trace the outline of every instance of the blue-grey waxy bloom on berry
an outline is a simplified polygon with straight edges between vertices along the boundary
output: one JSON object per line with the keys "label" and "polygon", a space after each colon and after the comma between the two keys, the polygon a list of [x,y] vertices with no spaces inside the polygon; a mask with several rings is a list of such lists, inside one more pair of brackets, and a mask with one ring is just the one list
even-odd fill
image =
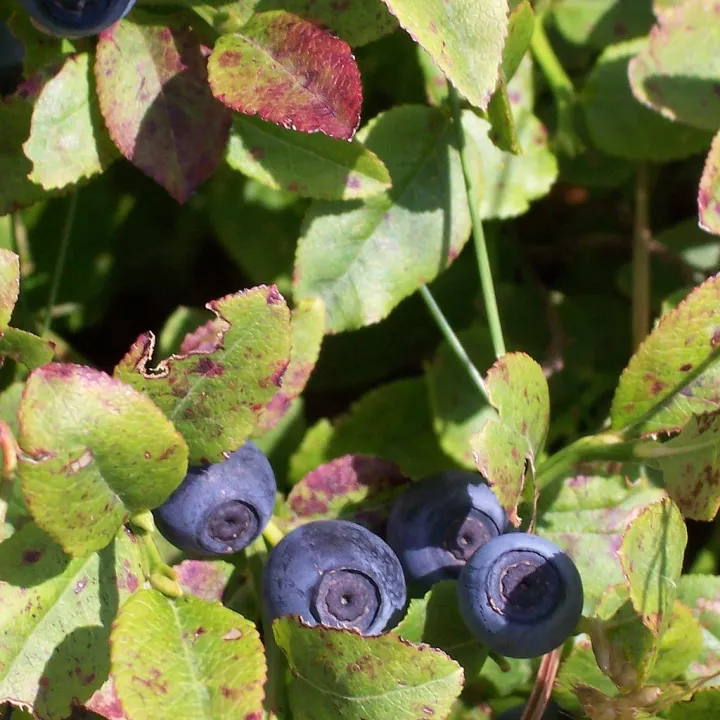
{"label": "blue-grey waxy bloom on berry", "polygon": [[476,550],[505,531],[508,521],[507,515],[490,488],[481,481],[477,473],[453,470],[430,476],[412,485],[394,504],[387,525],[387,541],[398,555],[409,582],[423,589],[441,580],[457,578],[461,569]]}
{"label": "blue-grey waxy bloom on berry", "polygon": [[532,658],[546,653],[561,645],[574,631],[581,616],[583,605],[583,588],[579,573],[571,558],[550,541],[530,533],[509,533],[493,539],[478,550],[470,559],[461,572],[457,586],[459,609],[466,624],[472,633],[493,652],[513,658]]}
{"label": "blue-grey waxy bloom on berry", "polygon": [[135,4],[135,0],[18,0],[28,13],[36,27],[48,34],[59,37],[76,38],[95,35],[113,25],[126,15]]}
{"label": "blue-grey waxy bloom on berry", "polygon": [[390,547],[379,537],[360,525],[345,520],[323,520],[309,523],[293,530],[273,549],[265,570],[263,586],[263,604],[270,619],[288,615],[299,615],[307,624],[354,629],[365,635],[376,635],[398,619],[406,600],[406,588],[401,565]]}
{"label": "blue-grey waxy bloom on berry", "polygon": [[154,510],[155,521],[160,532],[172,543],[186,552],[204,556],[224,555],[240,551],[260,535],[272,516],[277,488],[273,470],[267,458],[253,442],[249,441],[222,462],[189,469],[188,473],[182,483],[162,505]]}

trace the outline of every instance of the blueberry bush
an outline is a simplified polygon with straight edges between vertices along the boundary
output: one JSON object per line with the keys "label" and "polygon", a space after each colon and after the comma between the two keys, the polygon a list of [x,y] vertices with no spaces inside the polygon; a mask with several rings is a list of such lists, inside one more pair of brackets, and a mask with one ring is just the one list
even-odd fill
{"label": "blueberry bush", "polygon": [[720,3],[705,0],[0,0],[0,716],[5,720],[346,720],[492,719],[691,720],[720,717],[720,29]]}

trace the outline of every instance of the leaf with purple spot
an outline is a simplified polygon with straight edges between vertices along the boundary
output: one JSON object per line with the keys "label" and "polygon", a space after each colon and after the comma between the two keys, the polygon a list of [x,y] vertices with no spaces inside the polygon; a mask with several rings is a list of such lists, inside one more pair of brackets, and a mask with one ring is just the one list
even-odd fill
{"label": "leaf with purple spot", "polygon": [[506,0],[424,0],[420,2],[413,0],[383,0],[401,25],[428,53],[462,95],[474,106],[485,109],[496,86],[498,68],[500,64],[508,27],[508,5]]}
{"label": "leaf with purple spot", "polygon": [[287,507],[291,514],[290,525],[295,525],[314,520],[341,517],[353,520],[367,526],[374,531],[382,531],[392,502],[406,487],[410,480],[404,475],[396,464],[378,457],[357,454],[342,456],[316,468],[309,473],[293,487],[287,498]]}
{"label": "leaf with purple spot", "polygon": [[535,461],[543,446],[547,435],[550,415],[548,386],[542,368],[529,356],[523,353],[509,353],[497,360],[487,373],[486,385],[490,401],[499,413],[499,419],[489,419],[471,441],[477,467],[493,489],[514,525],[519,525],[520,521],[517,511],[525,481],[527,462],[534,473]]}
{"label": "leaf with purple spot", "polygon": [[302,393],[318,360],[324,335],[325,308],[323,302],[318,298],[308,298],[300,301],[291,314],[291,327],[292,347],[290,360],[283,378],[282,386],[267,405],[256,430],[258,436],[273,429],[289,410],[291,405]]}
{"label": "leaf with purple spot", "polygon": [[191,30],[144,23],[139,25],[125,18],[100,35],[96,52],[95,71],[100,108],[111,137],[120,152],[137,167],[161,185],[180,203],[185,202],[198,186],[212,174],[222,159],[230,127],[231,113],[213,98],[209,88],[204,47]]}
{"label": "leaf with purple spot", "polygon": [[657,24],[651,29],[648,47],[629,63],[629,76],[631,85],[636,98],[669,119],[714,132],[720,127],[720,57],[717,52],[720,35],[720,8],[714,0],[686,0],[676,8],[659,14]]}
{"label": "leaf with purple spot", "polygon": [[103,172],[118,155],[109,137],[98,108],[95,89],[90,72],[90,54],[81,53],[68,58],[57,74],[44,85],[35,102],[32,119],[30,136],[23,146],[24,153],[34,165],[28,179],[46,189],[57,189],[72,185]]}
{"label": "leaf with purple spot", "polygon": [[363,46],[397,30],[397,22],[380,0],[261,0],[258,8],[262,10],[285,10],[329,29],[352,47]]}
{"label": "leaf with purple spot", "polygon": [[664,314],[636,351],[620,378],[611,407],[612,426],[614,430],[631,429],[641,435],[680,431],[693,416],[720,410],[720,365],[716,348],[720,342],[720,276],[715,276],[693,289],[676,308]]}
{"label": "leaf with purple spot", "polygon": [[189,594],[172,600],[155,590],[144,590],[135,594],[120,610],[112,628],[110,662],[117,693],[129,716],[134,718],[173,717],[197,720],[261,717],[267,668],[262,643],[254,624],[220,604],[206,602]]}
{"label": "leaf with purple spot", "polygon": [[296,255],[294,281],[297,297],[321,297],[326,305],[327,333],[336,333],[376,323],[385,318],[398,303],[444,271],[461,251],[470,236],[470,216],[460,157],[456,147],[456,129],[446,114],[437,109],[414,105],[397,106],[375,118],[359,134],[360,141],[383,161],[390,173],[392,184],[390,191],[359,201],[315,201],[307,212]]}
{"label": "leaf with purple spot", "polygon": [[177,575],[177,579],[184,591],[188,592],[207,602],[221,602],[228,582],[235,568],[234,564],[221,560],[201,560],[187,559],[172,567]]}
{"label": "leaf with purple spot", "polygon": [[189,447],[191,464],[219,461],[242,445],[258,424],[265,409],[280,388],[290,359],[291,345],[290,311],[276,287],[258,286],[208,303],[207,307],[218,316],[219,324],[213,326],[211,332],[215,339],[213,348],[192,350],[186,354],[173,355],[152,369],[148,367],[153,354],[154,338],[152,332],[141,335],[115,369],[115,376],[147,394],[163,411],[184,437]]}
{"label": "leaf with purple spot", "polygon": [[81,365],[53,363],[34,370],[26,382],[18,413],[20,451],[18,469],[22,492],[34,520],[72,555],[82,555],[105,547],[132,513],[160,505],[181,482],[187,471],[188,449],[182,437],[149,398],[125,384],[97,370]]}
{"label": "leaf with purple spot", "polygon": [[453,702],[461,692],[463,683],[463,669],[442,651],[423,644],[413,644],[392,633],[371,637],[364,637],[353,631],[316,626],[308,627],[295,617],[283,617],[272,622],[275,640],[287,657],[292,676],[289,685],[290,706],[294,720],[312,720],[341,717],[345,720],[364,720],[368,718],[392,718],[396,720],[413,720],[432,716],[443,718],[448,717]]}
{"label": "leaf with purple spot", "polygon": [[680,578],[687,539],[687,530],[681,514],[672,500],[666,497],[642,510],[627,528],[618,552],[633,606],[641,616],[644,624],[657,635],[661,634],[667,626],[677,594],[677,586]]}
{"label": "leaf with purple spot", "polygon": [[333,138],[352,139],[359,124],[362,96],[360,72],[348,45],[320,27],[286,11],[270,11],[256,14],[238,33],[220,36],[208,61],[209,85],[215,97],[232,109],[301,132],[322,132]]}
{"label": "leaf with purple spot", "polygon": [[302,196],[332,200],[362,198],[383,192],[390,187],[390,176],[382,161],[355,139],[351,142],[332,138],[320,133],[309,134],[286,129],[253,117],[236,114],[231,132],[226,161],[230,166],[272,189],[292,191]]}
{"label": "leaf with purple spot", "polygon": [[700,227],[707,231],[720,236],[720,132],[714,138],[706,160],[700,182],[698,194],[698,210]]}
{"label": "leaf with purple spot", "polygon": [[143,579],[139,546],[124,530],[120,531],[112,544],[100,552],[72,559],[45,533],[33,523],[29,523],[0,545],[0,653],[0,703],[7,701],[32,707],[37,716],[49,720],[62,720],[70,715],[72,705],[86,703],[108,678],[109,635],[111,621],[120,605],[138,589]]}

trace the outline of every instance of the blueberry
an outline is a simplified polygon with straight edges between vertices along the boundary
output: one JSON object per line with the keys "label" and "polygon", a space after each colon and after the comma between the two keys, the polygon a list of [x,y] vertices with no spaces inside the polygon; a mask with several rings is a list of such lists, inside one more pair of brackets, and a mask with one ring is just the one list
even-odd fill
{"label": "blueberry", "polygon": [[160,532],[177,547],[187,552],[207,556],[221,555],[238,552],[259,536],[271,518],[275,502],[276,482],[270,462],[254,443],[249,441],[222,462],[189,469],[182,483],[162,505],[154,510],[155,521]]}
{"label": "blueberry", "polygon": [[24,45],[15,37],[4,23],[0,22],[0,96],[13,92],[22,78],[22,68],[24,57]]}
{"label": "blueberry", "polygon": [[342,520],[321,520],[302,525],[291,532],[274,548],[266,566],[263,585],[263,604],[270,619],[288,615],[298,615],[309,624],[343,628],[353,628],[365,635],[379,634],[391,623],[397,620],[405,605],[406,589],[401,566],[396,556],[383,540],[358,524]]}
{"label": "blueberry", "polygon": [[516,532],[493,538],[473,555],[461,572],[457,585],[459,608],[465,622],[471,632],[493,652],[513,658],[531,658],[547,653],[560,645],[573,633],[582,613],[583,603],[583,587],[577,568],[570,558],[550,541],[531,534]]}
{"label": "blueberry", "polygon": [[59,37],[76,38],[95,35],[113,25],[127,14],[135,4],[135,0],[18,0],[28,13],[36,26],[45,33]]}
{"label": "blueberry", "polygon": [[387,540],[400,559],[408,581],[424,590],[440,580],[457,578],[461,569],[476,550],[491,539],[503,533],[508,523],[507,515],[490,488],[482,482],[476,473],[452,470],[427,477],[411,486],[394,504],[387,525]]}

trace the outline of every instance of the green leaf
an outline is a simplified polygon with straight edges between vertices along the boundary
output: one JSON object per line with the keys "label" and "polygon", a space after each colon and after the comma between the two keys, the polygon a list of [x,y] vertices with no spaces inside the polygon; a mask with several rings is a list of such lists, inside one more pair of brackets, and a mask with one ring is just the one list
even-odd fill
{"label": "green leaf", "polygon": [[0,702],[7,700],[32,706],[37,716],[49,720],[61,720],[68,717],[72,706],[86,702],[108,677],[110,627],[117,610],[142,582],[138,544],[122,530],[105,550],[85,557],[71,558],[36,525],[29,523],[0,545],[0,628]]}
{"label": "green leaf", "polygon": [[328,448],[335,429],[329,420],[321,419],[308,429],[297,449],[290,459],[289,466],[289,483],[293,485],[300,481],[304,476],[328,460]]}
{"label": "green leaf", "polygon": [[[710,273],[720,266],[720,244],[715,236],[710,234],[699,226],[697,214],[686,219],[661,231],[655,236],[657,241],[680,256],[695,272],[693,277],[697,283],[705,279],[706,273]],[[683,297],[688,293],[684,290]]]}
{"label": "green leaf", "polygon": [[679,510],[668,497],[641,511],[628,527],[618,553],[628,585],[632,604],[650,630],[659,635],[666,628],[677,594],[677,586],[681,573],[684,553],[687,542],[687,531]]}
{"label": "green leaf", "polygon": [[654,681],[669,681],[684,676],[690,665],[695,662],[702,652],[704,630],[688,606],[677,600],[673,607],[672,616],[668,627],[661,637],[656,661],[651,678]]}
{"label": "green leaf", "polygon": [[517,129],[519,146],[523,154],[515,155],[498,149],[488,135],[491,125],[470,111],[464,111],[462,118],[464,128],[479,150],[482,160],[483,195],[480,212],[484,219],[501,219],[518,216],[527,211],[531,201],[546,195],[556,180],[558,172],[557,161],[548,146],[547,131],[540,121],[529,111],[518,109],[515,113],[515,125]]}
{"label": "green leaf", "polygon": [[508,26],[507,0],[426,0],[420,3],[409,0],[383,0],[402,26],[428,53],[462,95],[473,105],[486,109],[497,81],[497,69],[500,63]]}
{"label": "green leaf", "polygon": [[715,349],[719,342],[717,293],[720,288],[720,277],[712,277],[689,293],[685,300],[674,309],[662,316],[651,332],[641,344],[620,378],[611,407],[612,428],[618,430],[630,428],[643,435],[680,431],[693,416],[720,409],[716,390],[720,372]]}
{"label": "green leaf", "polygon": [[302,393],[318,360],[323,339],[325,314],[324,303],[318,298],[308,298],[301,301],[291,314],[292,347],[290,360],[283,378],[282,386],[270,401],[261,417],[256,434],[269,433],[289,410],[290,406]]}
{"label": "green leaf", "polygon": [[480,642],[470,635],[459,611],[457,601],[456,582],[452,580],[445,580],[435,584],[431,590],[422,598],[411,599],[406,615],[393,631],[407,641],[415,643],[424,643],[444,651],[463,667],[466,683],[476,680],[485,663],[488,651]]}
{"label": "green leaf", "polygon": [[291,490],[287,498],[287,506],[292,515],[290,520],[293,525],[317,519],[342,517],[360,522],[372,529],[381,529],[387,517],[390,504],[406,487],[409,480],[394,463],[384,459],[362,455],[345,455],[316,468],[303,477]]}
{"label": "green leaf", "polygon": [[399,302],[446,269],[469,239],[470,218],[459,154],[456,148],[455,128],[443,113],[433,108],[408,105],[397,107],[375,118],[359,135],[359,139],[386,164],[392,179],[392,190],[360,202],[314,202],[308,211],[297,251],[294,283],[298,297],[321,296],[327,308],[327,332],[340,332],[375,323],[385,318]]}
{"label": "green leaf", "polygon": [[80,555],[105,547],[132,512],[159,506],[181,482],[187,470],[187,448],[181,436],[151,401],[128,386],[98,371],[85,366],[54,363],[34,370],[28,378],[18,412],[20,431],[18,440],[21,451],[18,467],[23,493],[35,521],[71,554]]}
{"label": "green leaf", "polygon": [[652,28],[648,47],[629,63],[629,77],[633,92],[638,99],[669,119],[679,121],[714,133],[720,126],[720,97],[717,92],[717,84],[720,80],[720,59],[716,51],[720,29],[720,14],[712,11],[707,0],[687,0],[672,11],[659,14],[657,24]]}
{"label": "green leaf", "polygon": [[707,718],[717,717],[720,712],[720,689],[716,688],[706,688],[694,693],[692,699],[688,702],[678,703],[671,707],[667,716],[671,720],[707,720]]}
{"label": "green leaf", "polygon": [[155,590],[142,590],[134,595],[120,610],[111,634],[111,669],[118,695],[129,716],[138,718],[165,717],[193,720],[220,720],[261,715],[266,667],[262,644],[254,625],[239,615],[217,603],[209,603],[190,595],[171,600]]}
{"label": "green leaf", "polygon": [[55,347],[54,343],[31,333],[8,326],[0,337],[0,357],[8,357],[22,364],[29,369],[34,369],[51,362],[55,354]]}
{"label": "green leaf", "polygon": [[[569,475],[560,488],[547,488],[547,496],[541,492],[537,533],[555,543],[569,554],[577,565],[583,581],[584,615],[594,615],[601,611],[599,604],[609,587],[626,584],[618,553],[626,528],[637,513],[663,497],[663,491],[652,487],[645,476],[635,477],[632,468],[625,467],[622,474],[587,473]],[[633,478],[632,485],[626,480],[628,476]]]}
{"label": "green leaf", "polygon": [[502,61],[502,69],[505,80],[510,82],[520,66],[522,60],[530,46],[535,24],[535,15],[530,0],[522,0],[510,8],[508,34],[503,48]]}
{"label": "green leaf", "polygon": [[694,574],[681,576],[678,588],[678,598],[688,607],[702,627],[702,649],[694,657],[687,674],[690,679],[707,678],[712,685],[720,685],[720,677],[713,678],[709,677],[720,672],[720,605],[717,600],[720,596],[720,577],[708,575],[698,575]]}
{"label": "green leaf", "polygon": [[534,469],[535,459],[542,448],[548,431],[550,409],[548,387],[542,369],[534,360],[524,353],[508,353],[498,360],[487,373],[486,384],[491,403],[498,410],[499,420],[490,419],[471,441],[477,466],[492,488],[514,524],[519,525],[520,519],[517,512],[525,480],[525,466],[527,461]]}
{"label": "green leaf", "polygon": [[360,74],[349,46],[326,30],[283,9],[257,13],[240,31],[220,36],[208,61],[209,84],[214,96],[233,110],[306,133],[321,132],[333,138],[352,139],[359,124],[362,93]]}
{"label": "green leaf", "polygon": [[[496,418],[497,414],[481,393],[447,342],[443,342],[431,362],[426,365],[425,373],[433,416],[433,425],[443,451],[468,470],[476,467],[470,440],[479,432],[490,418]],[[456,334],[475,366],[480,369],[485,369],[493,363],[494,355],[490,334],[488,328],[476,326]]]}
{"label": "green leaf", "polygon": [[601,48],[612,43],[647,34],[653,22],[652,0],[632,0],[628,3],[624,0],[553,0],[552,7],[553,18],[559,31],[570,41],[579,45],[588,45],[594,48]]}
{"label": "green leaf", "polygon": [[290,353],[290,313],[285,301],[275,287],[258,286],[211,302],[205,305],[220,318],[222,329],[215,342],[215,349],[173,356],[159,363],[155,369],[148,370],[154,343],[152,332],[141,335],[115,369],[115,376],[149,395],[175,425],[188,443],[191,463],[218,462],[225,452],[232,452],[242,445],[255,428],[264,409],[276,393],[288,365]]}
{"label": "green leaf", "polygon": [[710,137],[706,132],[671,121],[643,105],[633,97],[628,78],[628,66],[630,59],[648,47],[647,38],[640,39],[609,46],[602,54],[588,77],[580,98],[592,139],[599,149],[611,155],[634,160],[647,160],[660,162],[682,158],[706,150]]}
{"label": "green leaf", "polygon": [[397,23],[381,0],[345,0],[339,3],[335,0],[260,0],[258,10],[286,10],[322,26],[328,27],[339,37],[353,47],[365,45],[393,32],[397,27]]}
{"label": "green leaf", "polygon": [[684,517],[698,520],[711,521],[720,509],[720,488],[717,483],[720,476],[720,411],[708,415],[694,416],[679,435],[658,447],[652,448],[652,457],[658,463],[663,475],[667,491],[678,507]]}
{"label": "green leaf", "polygon": [[287,190],[303,196],[331,200],[344,200],[368,197],[382,192],[390,187],[390,175],[380,159],[356,140],[349,142],[331,138],[321,133],[309,134],[288,129],[251,117],[236,115],[231,130],[227,153],[227,161],[229,165],[270,188]]}
{"label": "green leaf", "polygon": [[13,252],[4,248],[0,248],[0,332],[4,332],[9,324],[13,311],[19,295],[20,269],[19,256]]}
{"label": "green leaf", "polygon": [[365,637],[353,632],[320,626],[309,628],[293,617],[283,617],[272,622],[275,639],[287,658],[292,672],[289,689],[290,705],[295,720],[327,720],[340,717],[344,720],[411,720],[432,715],[441,718],[447,716],[453,701],[462,690],[463,672],[459,665],[441,651],[424,645],[414,645],[393,634]]}
{"label": "green leaf", "polygon": [[718,133],[713,140],[710,151],[707,157],[701,178],[698,194],[698,203],[699,223],[701,228],[716,235],[720,235],[720,174],[718,170],[720,163],[720,133]]}
{"label": "green leaf", "polygon": [[46,189],[62,188],[103,172],[117,155],[108,135],[98,108],[95,89],[90,68],[90,56],[86,53],[81,53],[68,58],[58,73],[44,85],[35,102],[29,139],[23,145],[24,152],[34,165],[28,179]]}

